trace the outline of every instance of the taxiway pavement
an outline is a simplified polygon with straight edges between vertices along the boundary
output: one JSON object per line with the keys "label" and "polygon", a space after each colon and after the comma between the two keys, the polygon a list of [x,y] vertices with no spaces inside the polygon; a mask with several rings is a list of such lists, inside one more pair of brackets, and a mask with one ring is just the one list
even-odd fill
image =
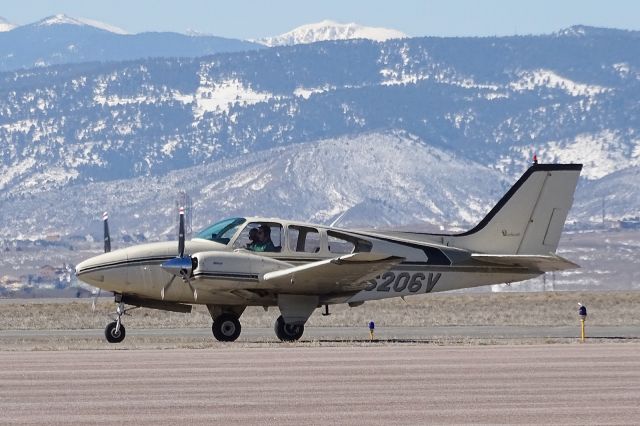
{"label": "taxiway pavement", "polygon": [[446,346],[426,345],[363,345],[352,347],[301,347],[291,344],[268,347],[239,348],[232,345],[198,350],[177,349],[173,350],[29,351],[0,352],[0,417],[2,423],[73,424],[310,424],[354,424],[499,423],[551,423],[574,424],[636,423],[640,416],[640,343],[579,344],[553,345]]}

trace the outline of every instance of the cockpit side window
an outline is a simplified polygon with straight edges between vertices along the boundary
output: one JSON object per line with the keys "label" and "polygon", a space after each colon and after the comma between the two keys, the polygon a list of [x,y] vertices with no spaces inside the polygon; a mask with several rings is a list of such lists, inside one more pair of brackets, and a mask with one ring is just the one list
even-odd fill
{"label": "cockpit side window", "polygon": [[290,225],[288,228],[288,246],[290,250],[295,252],[318,253],[320,250],[320,235],[317,229],[309,227],[294,225]]}
{"label": "cockpit side window", "polygon": [[372,243],[366,240],[349,235],[333,231],[327,231],[329,248],[329,252],[337,254],[343,254],[363,252],[370,252],[372,248]]}
{"label": "cockpit side window", "polygon": [[243,229],[233,245],[236,248],[242,248],[256,252],[280,252],[282,249],[282,240],[283,234],[282,229],[282,225],[274,222],[251,222]]}

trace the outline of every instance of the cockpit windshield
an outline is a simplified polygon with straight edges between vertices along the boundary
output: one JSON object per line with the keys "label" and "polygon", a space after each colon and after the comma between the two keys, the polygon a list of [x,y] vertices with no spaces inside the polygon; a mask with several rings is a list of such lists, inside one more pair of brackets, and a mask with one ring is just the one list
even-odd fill
{"label": "cockpit windshield", "polygon": [[216,223],[198,232],[195,238],[199,238],[208,240],[227,245],[234,235],[238,229],[239,226],[246,222],[246,219],[242,218],[229,218]]}

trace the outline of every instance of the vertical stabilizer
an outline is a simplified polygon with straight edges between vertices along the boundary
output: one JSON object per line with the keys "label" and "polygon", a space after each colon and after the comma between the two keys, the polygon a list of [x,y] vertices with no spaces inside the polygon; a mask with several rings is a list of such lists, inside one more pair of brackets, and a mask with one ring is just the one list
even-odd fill
{"label": "vertical stabilizer", "polygon": [[533,164],[478,225],[464,233],[450,236],[448,242],[452,245],[481,253],[504,254],[548,254],[556,251],[568,212],[572,205],[575,191],[582,166],[581,164]]}

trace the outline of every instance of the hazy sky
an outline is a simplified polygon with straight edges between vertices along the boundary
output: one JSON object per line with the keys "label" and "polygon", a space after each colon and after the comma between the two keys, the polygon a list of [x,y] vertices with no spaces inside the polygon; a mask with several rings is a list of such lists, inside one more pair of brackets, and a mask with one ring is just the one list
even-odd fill
{"label": "hazy sky", "polygon": [[577,24],[640,30],[640,1],[628,0],[544,0],[530,1],[508,0],[456,0],[424,1],[326,0],[307,1],[301,0],[228,0],[224,1],[186,0],[1,0],[0,5],[0,16],[18,24],[29,23],[50,15],[59,13],[98,20],[118,26],[132,33],[146,31],[172,31],[183,32],[189,29],[234,38],[255,38],[282,33],[300,25],[325,19],[398,29],[412,36],[429,35],[450,36],[546,33]]}

